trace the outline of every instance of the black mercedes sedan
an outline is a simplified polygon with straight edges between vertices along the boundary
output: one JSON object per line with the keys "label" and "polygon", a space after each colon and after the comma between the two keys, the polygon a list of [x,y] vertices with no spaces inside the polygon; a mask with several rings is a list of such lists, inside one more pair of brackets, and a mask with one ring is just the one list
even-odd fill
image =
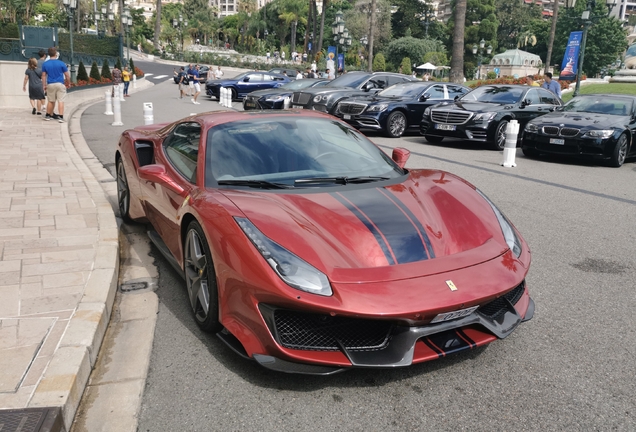
{"label": "black mercedes sedan", "polygon": [[306,88],[323,86],[331,82],[325,79],[299,79],[288,83],[276,88],[255,91],[248,94],[243,101],[243,106],[244,110],[283,109],[285,97],[291,99],[294,91]]}
{"label": "black mercedes sedan", "polygon": [[536,157],[543,153],[587,157],[604,160],[612,167],[621,167],[628,157],[636,156],[636,146],[633,141],[636,133],[636,96],[605,94],[578,95],[554,112],[530,121],[526,126],[522,138],[522,151],[526,156]]}
{"label": "black mercedes sedan", "polygon": [[346,73],[331,81],[326,86],[319,88],[309,88],[294,92],[292,99],[292,107],[308,109],[324,112],[334,115],[338,104],[343,100],[350,97],[368,94],[373,94],[392,85],[405,82],[416,81],[413,77],[401,74],[385,72],[376,72],[372,73],[355,71]]}
{"label": "black mercedes sedan", "polygon": [[353,97],[340,102],[334,114],[358,129],[383,130],[388,137],[399,138],[408,128],[419,128],[424,109],[444,101],[448,102],[469,92],[469,88],[455,84],[416,81],[396,84],[374,95],[369,95]]}
{"label": "black mercedes sedan", "polygon": [[519,133],[520,137],[526,123],[535,118],[553,111],[558,107],[563,106],[561,100],[548,90],[542,88],[522,85],[501,85],[484,85],[473,90],[454,102],[439,104],[425,110],[420,127],[420,132],[430,142],[440,142],[446,137],[462,138],[470,141],[487,143],[492,149],[501,150],[505,144],[505,130],[509,121],[515,118],[520,124]]}

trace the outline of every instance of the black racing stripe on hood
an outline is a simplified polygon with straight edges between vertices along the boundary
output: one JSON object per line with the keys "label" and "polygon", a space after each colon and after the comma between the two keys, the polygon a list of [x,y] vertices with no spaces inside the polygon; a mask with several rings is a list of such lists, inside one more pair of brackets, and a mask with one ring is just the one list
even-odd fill
{"label": "black racing stripe on hood", "polygon": [[368,218],[386,240],[397,264],[416,262],[429,259],[422,237],[413,222],[395,202],[377,188],[369,189],[339,192],[340,194]]}
{"label": "black racing stripe on hood", "polygon": [[368,218],[354,205],[339,193],[332,193],[331,195],[336,199],[356,216],[369,230],[373,234],[382,250],[389,264],[390,265],[394,265],[395,261],[391,252],[380,232]]}
{"label": "black racing stripe on hood", "polygon": [[429,256],[431,258],[435,258],[435,254],[428,236],[425,229],[419,220],[412,212],[390,189],[384,188],[383,191],[393,197],[392,201],[401,209],[402,209],[415,225],[423,239]]}

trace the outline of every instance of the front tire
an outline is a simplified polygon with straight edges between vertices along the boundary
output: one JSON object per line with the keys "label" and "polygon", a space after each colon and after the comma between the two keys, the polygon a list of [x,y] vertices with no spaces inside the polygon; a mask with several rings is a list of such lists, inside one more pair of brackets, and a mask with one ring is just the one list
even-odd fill
{"label": "front tire", "polygon": [[117,183],[117,189],[118,205],[120,213],[121,218],[126,222],[132,222],[130,215],[130,190],[128,185],[127,178],[123,162],[121,158],[119,158],[116,165]]}
{"label": "front tire", "polygon": [[622,166],[627,156],[629,145],[629,141],[627,136],[624,132],[619,138],[612,154],[610,161],[610,166],[618,168]]}
{"label": "front tire", "polygon": [[231,89],[231,99],[232,101],[238,99],[238,94],[236,89],[232,88]]}
{"label": "front tire", "polygon": [[407,122],[406,117],[403,113],[399,111],[395,111],[389,115],[386,125],[386,133],[388,137],[394,138],[398,138],[402,136],[407,126]]}
{"label": "front tire", "polygon": [[505,146],[506,134],[505,135],[507,125],[509,120],[503,120],[499,122],[496,128],[494,136],[493,149],[496,150],[503,150]]}
{"label": "front tire", "polygon": [[444,137],[438,136],[425,135],[425,138],[428,142],[433,143],[440,143],[443,141]]}
{"label": "front tire", "polygon": [[184,269],[188,293],[196,324],[205,332],[217,332],[222,328],[218,316],[218,294],[216,274],[214,268],[208,243],[201,227],[197,221],[193,221],[188,225],[184,245]]}

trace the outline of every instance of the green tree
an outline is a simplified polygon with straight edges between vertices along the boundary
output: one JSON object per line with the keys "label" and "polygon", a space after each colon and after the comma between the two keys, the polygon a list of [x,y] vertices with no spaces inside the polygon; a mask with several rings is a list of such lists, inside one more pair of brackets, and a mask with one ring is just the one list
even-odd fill
{"label": "green tree", "polygon": [[98,66],[96,61],[93,61],[91,68],[90,77],[97,81],[101,81],[101,77]]}
{"label": "green tree", "polygon": [[425,54],[422,60],[423,64],[424,63],[428,62],[436,66],[444,66],[448,65],[448,57],[446,52],[436,52],[430,51]]}
{"label": "green tree", "polygon": [[451,67],[449,81],[456,83],[462,83],[464,78],[464,52],[465,20],[467,9],[467,0],[456,0],[455,7],[453,12],[454,18],[454,25],[449,27],[452,32],[452,48]]}
{"label": "green tree", "polygon": [[122,65],[121,60],[118,56],[115,66],[116,68],[121,70],[122,69]]}
{"label": "green tree", "polygon": [[133,75],[135,71],[135,67],[134,62],[132,58],[130,58],[129,61],[129,68],[132,74],[133,72]]}
{"label": "green tree", "polygon": [[441,41],[430,39],[418,39],[411,37],[404,37],[390,42],[386,50],[388,61],[394,65],[399,65],[404,57],[407,57],[417,62],[422,61],[427,52],[445,52],[445,48]]}
{"label": "green tree", "polygon": [[374,56],[373,63],[373,71],[385,71],[386,69],[386,64],[384,55],[381,53],[379,53]]}
{"label": "green tree", "polygon": [[85,66],[81,60],[79,63],[77,76],[77,80],[80,81],[88,81],[88,75]]}
{"label": "green tree", "polygon": [[104,59],[102,67],[101,75],[103,78],[112,79],[112,74],[111,74],[108,61],[105,59]]}
{"label": "green tree", "polygon": [[518,0],[496,0],[496,15],[498,23],[497,36],[497,46],[501,49],[512,49],[517,47],[519,36],[524,33],[534,34],[531,28],[533,21],[537,20],[543,22],[542,13],[542,8],[534,4],[528,5]]}
{"label": "green tree", "polygon": [[410,75],[412,73],[411,64],[411,59],[408,57],[406,57],[402,59],[401,66],[401,72],[404,74]]}
{"label": "green tree", "polygon": [[[420,38],[425,36],[425,29],[422,20],[424,20],[427,12],[434,12],[428,2],[408,0],[394,0],[391,4],[397,8],[391,15],[391,20],[394,36],[399,37],[407,36],[406,31],[410,30],[412,36]],[[429,19],[429,31],[431,21]]]}

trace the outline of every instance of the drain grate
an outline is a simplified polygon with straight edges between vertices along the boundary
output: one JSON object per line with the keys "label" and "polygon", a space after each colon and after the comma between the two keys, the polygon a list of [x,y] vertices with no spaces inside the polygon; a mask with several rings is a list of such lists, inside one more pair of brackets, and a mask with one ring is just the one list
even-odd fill
{"label": "drain grate", "polygon": [[128,282],[120,285],[120,289],[122,292],[126,292],[144,289],[148,288],[148,283],[146,282]]}
{"label": "drain grate", "polygon": [[0,410],[0,431],[5,432],[65,432],[62,420],[61,411],[59,407],[51,407],[47,408],[30,408],[6,410]]}

